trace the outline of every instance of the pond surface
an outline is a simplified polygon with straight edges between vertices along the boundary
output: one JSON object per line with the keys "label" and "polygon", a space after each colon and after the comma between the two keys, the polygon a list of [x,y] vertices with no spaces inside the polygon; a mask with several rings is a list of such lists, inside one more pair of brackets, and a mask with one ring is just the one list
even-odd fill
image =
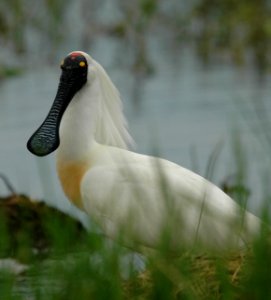
{"label": "pond surface", "polygon": [[[215,63],[208,67],[203,67],[190,49],[185,49],[177,59],[164,50],[159,51],[154,43],[150,45],[152,54],[150,58],[155,68],[155,74],[145,79],[139,80],[133,76],[132,72],[114,62],[113,48],[117,46],[113,41],[100,39],[93,48],[91,55],[104,66],[120,91],[123,99],[130,130],[137,144],[136,151],[151,154],[155,152],[161,156],[205,175],[209,158],[218,144],[222,149],[211,178],[218,185],[230,174],[236,171],[236,162],[232,153],[232,132],[239,133],[248,162],[247,170],[249,186],[253,189],[250,204],[254,211],[260,203],[263,179],[270,179],[265,172],[270,162],[264,147],[264,127],[268,133],[268,116],[271,112],[270,98],[271,94],[270,77],[260,84],[251,69],[236,70],[231,65]],[[55,96],[60,71],[56,64],[55,68],[49,68],[44,66],[40,69],[36,66],[26,71],[22,76],[6,80],[0,86],[0,146],[0,172],[6,175],[19,193],[24,193],[38,199],[43,199],[65,210],[76,213],[75,209],[66,200],[59,186],[54,164],[54,155],[44,158],[36,158],[27,151],[26,144],[29,137],[45,118]],[[0,195],[7,193],[4,185],[0,183]]]}

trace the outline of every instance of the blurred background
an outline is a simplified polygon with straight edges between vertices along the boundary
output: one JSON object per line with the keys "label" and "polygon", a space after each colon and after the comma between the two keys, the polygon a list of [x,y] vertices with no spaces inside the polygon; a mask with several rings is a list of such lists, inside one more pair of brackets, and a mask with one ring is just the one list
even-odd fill
{"label": "blurred background", "polygon": [[[136,151],[161,156],[208,177],[217,184],[227,186],[237,178],[249,191],[249,205],[252,211],[256,211],[264,197],[270,193],[271,107],[270,45],[271,31],[271,1],[257,0],[195,0],[191,1],[141,0],[134,1],[118,0],[0,0],[0,173],[7,177],[18,193],[24,193],[34,198],[43,199],[65,211],[76,213],[62,193],[56,174],[53,154],[45,158],[36,158],[28,152],[25,145],[29,137],[44,119],[53,101],[58,83],[60,61],[71,51],[82,50],[88,53],[105,68],[121,93],[130,130],[136,142]],[[0,181],[0,196],[9,192]]]}

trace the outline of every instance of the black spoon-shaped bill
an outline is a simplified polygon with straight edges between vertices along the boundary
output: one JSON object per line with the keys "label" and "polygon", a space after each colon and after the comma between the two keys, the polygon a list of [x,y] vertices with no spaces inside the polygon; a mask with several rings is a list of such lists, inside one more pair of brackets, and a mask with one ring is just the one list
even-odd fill
{"label": "black spoon-shaped bill", "polygon": [[76,55],[72,53],[64,61],[62,65],[62,72],[56,96],[52,106],[47,116],[42,124],[34,133],[27,142],[27,147],[30,152],[38,156],[45,156],[57,149],[60,143],[59,130],[61,120],[65,111],[76,92],[80,90],[87,81],[87,63],[85,57],[82,55]]}

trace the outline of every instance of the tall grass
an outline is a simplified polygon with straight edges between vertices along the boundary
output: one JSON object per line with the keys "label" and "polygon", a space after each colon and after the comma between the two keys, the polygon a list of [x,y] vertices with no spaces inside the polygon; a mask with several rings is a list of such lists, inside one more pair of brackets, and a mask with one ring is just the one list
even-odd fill
{"label": "tall grass", "polygon": [[[256,240],[246,249],[233,252],[209,253],[199,247],[194,251],[185,248],[178,258],[172,258],[168,253],[168,239],[167,232],[161,236],[161,246],[158,252],[145,252],[144,261],[132,254],[131,250],[122,246],[123,236],[119,237],[120,243],[111,241],[102,235],[92,232],[79,234],[73,224],[60,218],[44,213],[43,226],[49,240],[42,255],[36,253],[33,249],[33,239],[39,238],[33,234],[33,225],[20,225],[26,229],[21,231],[16,227],[12,233],[9,228],[4,215],[0,217],[0,257],[12,256],[29,265],[29,269],[21,275],[14,275],[4,270],[0,270],[0,299],[6,300],[13,299],[63,300],[74,299],[191,299],[271,299],[271,274],[270,269],[271,261],[270,232],[264,227]],[[219,149],[218,147],[211,156],[207,175],[211,177]],[[161,193],[170,200],[170,196],[161,175]],[[269,214],[264,205],[262,219],[268,222]],[[235,153],[239,153],[240,147],[237,143]],[[24,215],[28,213],[22,211],[22,219],[27,220]],[[17,234],[15,246],[13,234]],[[244,161],[239,161],[242,169]],[[236,184],[240,183],[239,176]],[[175,228],[169,227],[172,232]]]}

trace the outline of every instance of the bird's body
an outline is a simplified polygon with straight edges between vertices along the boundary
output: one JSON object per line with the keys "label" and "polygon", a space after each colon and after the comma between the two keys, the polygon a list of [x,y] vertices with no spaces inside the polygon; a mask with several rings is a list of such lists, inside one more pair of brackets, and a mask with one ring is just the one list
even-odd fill
{"label": "bird's body", "polygon": [[[82,52],[72,52],[68,57],[69,61],[64,63],[63,72],[67,72],[70,62],[78,58],[80,63],[87,64],[87,75],[82,86],[81,76],[78,80],[80,87],[67,96],[69,100],[60,116],[50,112],[46,120],[34,134],[27,145],[30,151],[40,156],[49,154],[57,148],[57,169],[63,189],[70,201],[83,210],[98,224],[109,237],[116,239],[120,238],[124,244],[132,247],[137,246],[143,246],[157,249],[161,243],[161,238],[166,234],[168,247],[170,251],[177,253],[188,247],[202,246],[206,249],[224,249],[241,247],[254,238],[261,226],[260,220],[250,213],[241,209],[233,200],[217,187],[202,177],[176,164],[166,160],[140,154],[127,150],[127,144],[132,141],[127,131],[118,92],[101,66],[89,56]],[[61,143],[52,139],[52,125],[55,122]],[[55,100],[56,106],[63,96],[59,91]],[[61,81],[59,89],[66,83]],[[67,85],[66,89],[71,90],[71,86]],[[65,77],[72,78],[73,74]],[[50,145],[45,141],[49,139]]]}
{"label": "bird's body", "polygon": [[218,249],[242,247],[257,233],[260,224],[258,218],[246,211],[243,225],[241,220],[244,213],[234,201],[217,187],[200,176],[169,161],[136,153],[123,149],[96,143],[93,147],[85,161],[61,162],[61,151],[58,152],[58,171],[62,186],[68,198],[81,209],[88,213],[91,218],[98,224],[109,237],[116,239],[121,238],[125,244],[133,248],[135,244],[158,249],[164,231],[168,225],[170,243],[168,247],[174,253],[184,248],[202,246],[206,249]]}

